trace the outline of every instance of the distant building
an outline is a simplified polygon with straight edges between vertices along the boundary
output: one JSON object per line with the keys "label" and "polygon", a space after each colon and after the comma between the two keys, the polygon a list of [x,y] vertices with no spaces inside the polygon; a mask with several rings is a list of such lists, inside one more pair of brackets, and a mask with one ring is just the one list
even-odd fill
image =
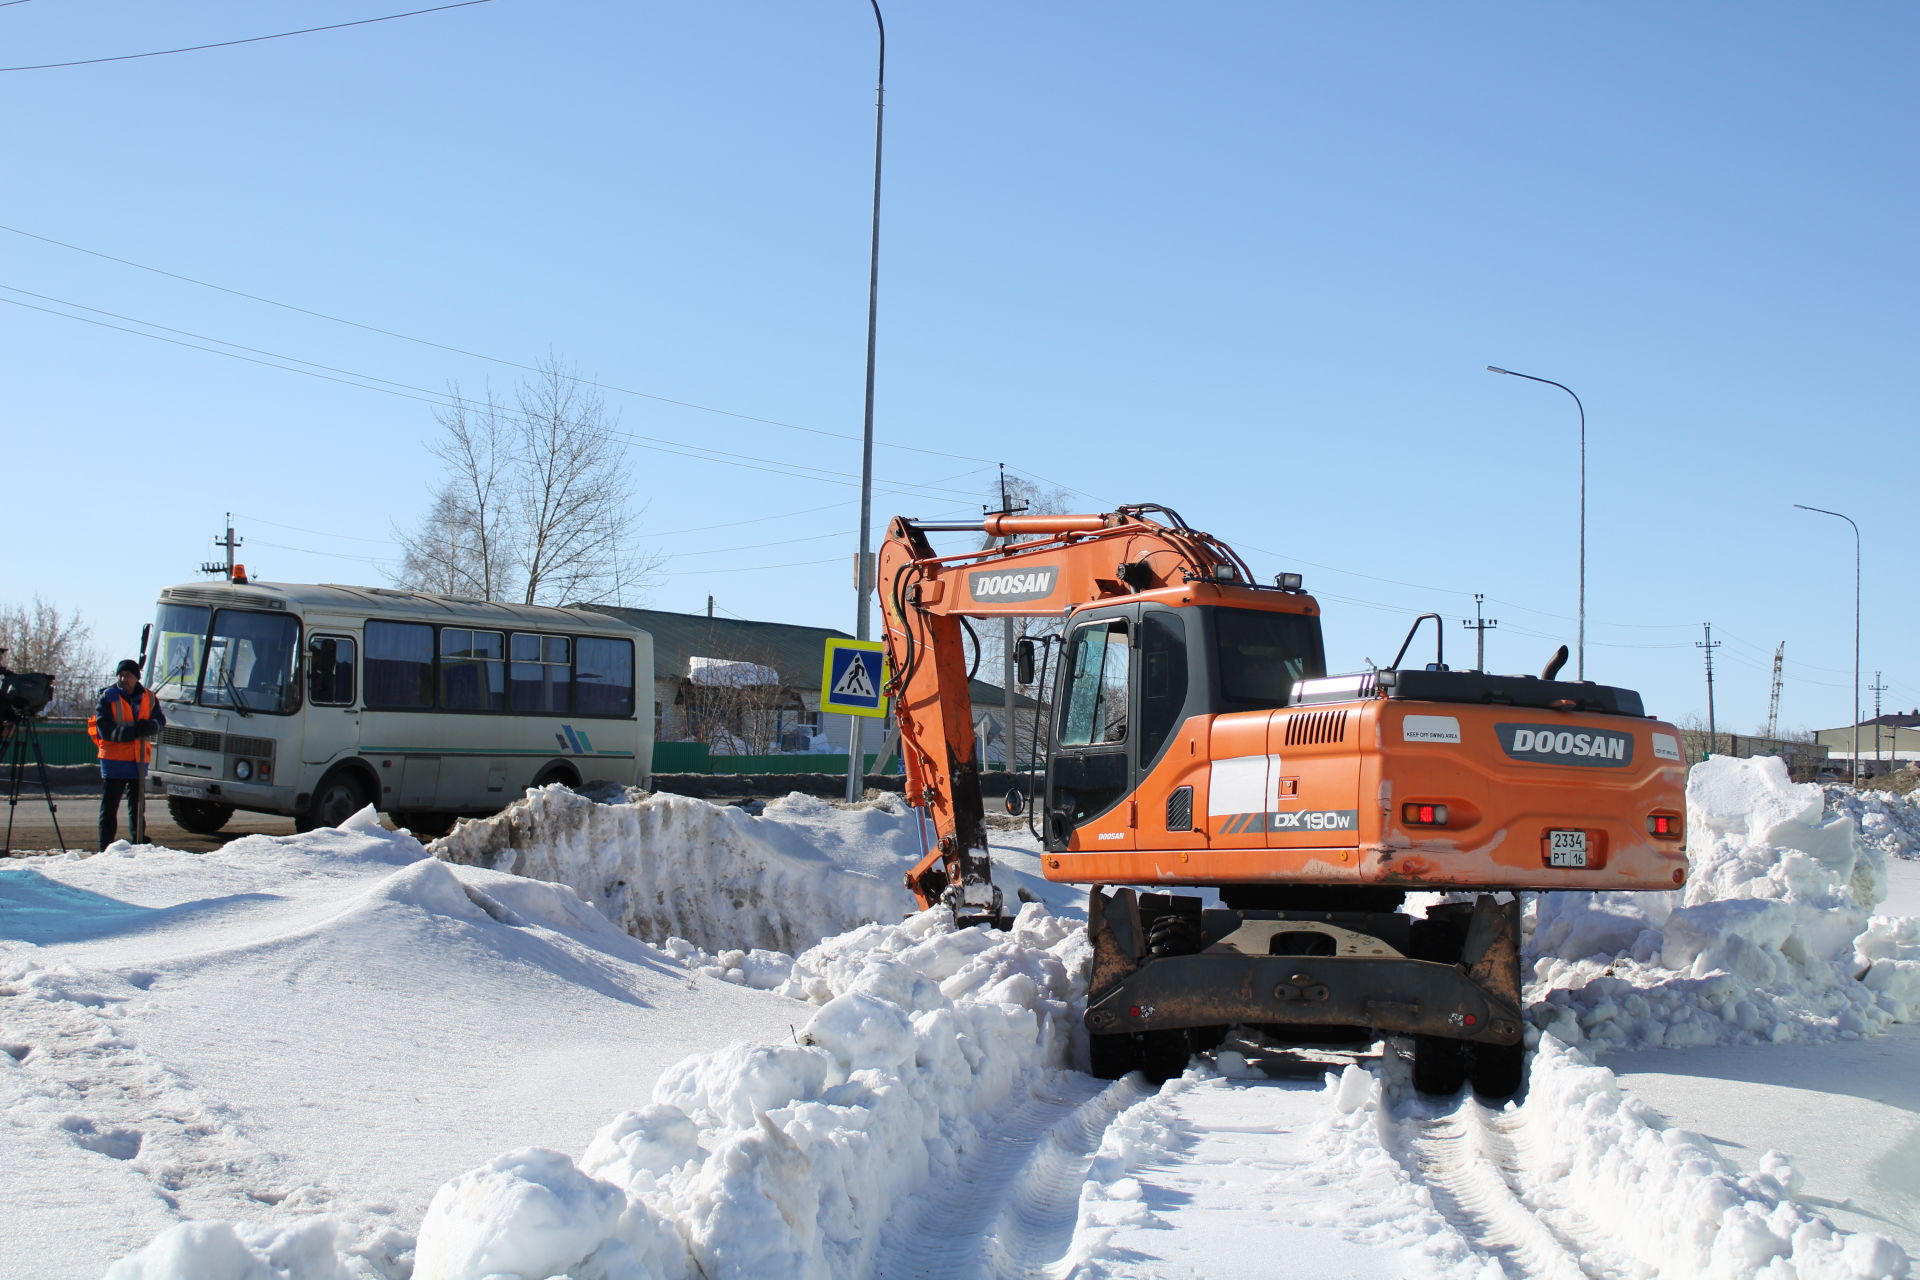
{"label": "distant building", "polygon": [[[748,755],[817,752],[843,754],[848,749],[849,716],[820,713],[821,680],[826,640],[853,638],[838,629],[601,605],[593,608],[644,629],[653,636],[655,660],[653,706],[657,742],[704,741],[715,754]],[[999,687],[977,680],[970,682],[977,730],[992,743],[991,754],[998,758],[1004,697]],[[895,725],[889,715],[877,738],[870,726],[862,741],[867,751],[878,751]],[[1022,695],[1016,705],[1029,712],[1040,705]],[[1031,725],[1023,718],[1019,736],[1025,741]]]}
{"label": "distant building", "polygon": [[[1858,727],[1858,753],[1867,776],[1875,776],[1920,762],[1920,708],[1904,713],[1890,712],[1860,723]],[[1855,745],[1854,726],[1817,730],[1814,740],[1828,747],[1834,760],[1845,761],[1851,758]]]}

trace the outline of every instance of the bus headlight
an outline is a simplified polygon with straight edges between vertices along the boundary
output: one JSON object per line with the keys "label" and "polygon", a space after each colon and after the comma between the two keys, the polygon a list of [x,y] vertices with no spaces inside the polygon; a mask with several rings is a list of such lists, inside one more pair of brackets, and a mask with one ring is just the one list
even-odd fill
{"label": "bus headlight", "polygon": [[252,762],[244,759],[236,762],[234,766],[234,776],[241,781],[247,781],[252,777],[253,769]]}

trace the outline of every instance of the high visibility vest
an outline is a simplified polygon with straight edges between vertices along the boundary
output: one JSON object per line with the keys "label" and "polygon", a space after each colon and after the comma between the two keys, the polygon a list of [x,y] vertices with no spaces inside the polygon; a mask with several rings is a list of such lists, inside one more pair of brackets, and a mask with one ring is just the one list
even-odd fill
{"label": "high visibility vest", "polygon": [[[152,755],[152,738],[146,738],[123,741],[112,741],[102,737],[92,716],[87,722],[88,733],[95,742],[100,759],[134,762],[144,765],[150,762]],[[153,719],[155,705],[151,692],[142,688],[138,710],[128,704],[124,692],[111,702],[117,724],[127,724],[139,719]]]}

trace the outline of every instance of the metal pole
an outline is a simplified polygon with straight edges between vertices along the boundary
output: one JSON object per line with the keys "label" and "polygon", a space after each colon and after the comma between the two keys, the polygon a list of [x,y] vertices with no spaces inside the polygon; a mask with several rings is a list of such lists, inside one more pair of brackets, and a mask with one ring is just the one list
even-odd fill
{"label": "metal pole", "polygon": [[[857,606],[855,636],[864,641],[871,637],[871,600],[874,587],[871,550],[873,425],[883,143],[885,58],[884,22],[877,0],[870,0],[878,35],[878,59],[870,261],[869,309],[867,335],[858,561],[856,573]],[[849,802],[860,800],[864,790],[863,717],[850,717],[849,758],[846,797]]]}
{"label": "metal pole", "polygon": [[1861,595],[1861,539],[1857,523],[1843,513],[1793,503],[1794,508],[1832,516],[1846,521],[1853,529],[1856,545],[1856,593],[1854,627],[1854,657],[1852,725],[1852,746],[1849,776],[1851,785],[1858,786],[1859,752],[1860,639]]}
{"label": "metal pole", "polygon": [[1576,393],[1562,383],[1493,366],[1486,366],[1488,371],[1518,377],[1558,387],[1574,398],[1579,414],[1579,539],[1578,562],[1578,608],[1576,654],[1576,678],[1584,681],[1584,619],[1586,552],[1586,439],[1584,407]]}

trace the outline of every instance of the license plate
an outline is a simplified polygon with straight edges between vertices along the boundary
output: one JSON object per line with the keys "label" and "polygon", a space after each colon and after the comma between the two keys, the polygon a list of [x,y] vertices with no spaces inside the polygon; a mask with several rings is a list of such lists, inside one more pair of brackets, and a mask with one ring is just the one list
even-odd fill
{"label": "license plate", "polygon": [[1580,830],[1555,829],[1548,832],[1548,866],[1580,869],[1587,867],[1587,832]]}
{"label": "license plate", "polygon": [[169,782],[166,786],[166,794],[171,795],[192,798],[207,798],[210,794],[208,786],[204,784],[184,783],[175,783]]}

